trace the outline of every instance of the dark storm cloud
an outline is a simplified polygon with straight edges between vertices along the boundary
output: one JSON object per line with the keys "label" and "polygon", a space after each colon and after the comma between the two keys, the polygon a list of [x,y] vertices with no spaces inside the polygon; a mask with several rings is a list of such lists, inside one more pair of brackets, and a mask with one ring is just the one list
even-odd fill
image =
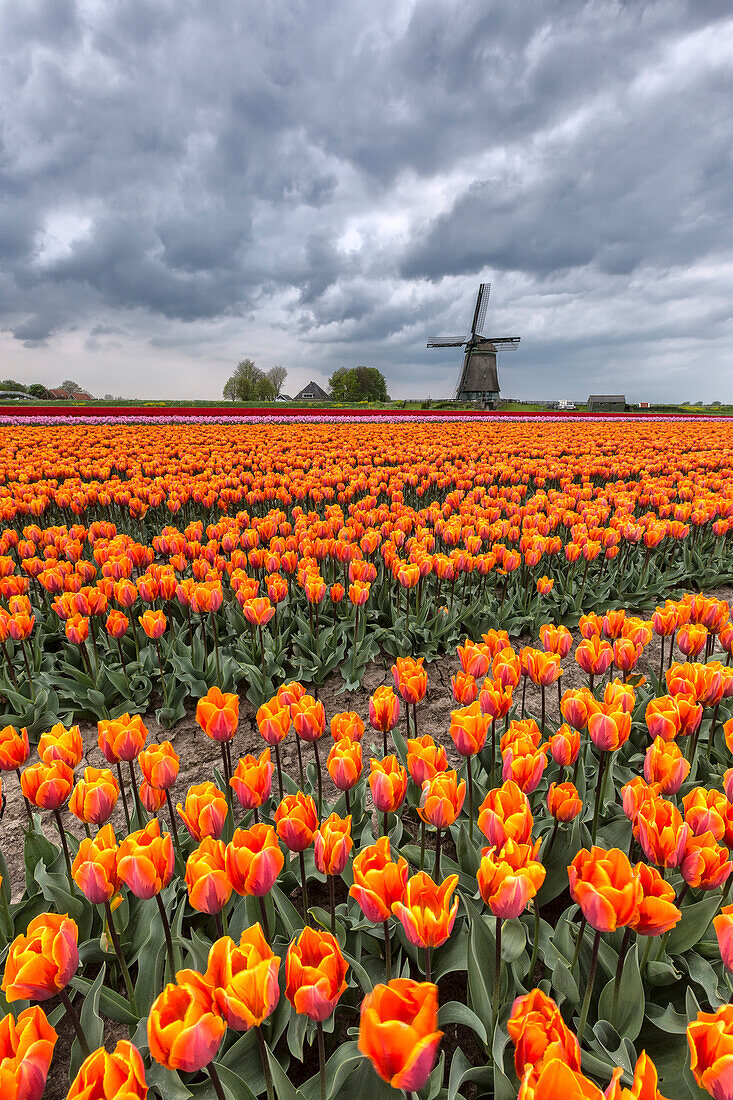
{"label": "dark storm cloud", "polygon": [[[610,362],[618,339],[656,380],[652,339],[693,340],[675,362],[704,355],[697,338],[707,331],[721,361],[730,352],[726,308],[731,276],[731,193],[733,17],[728,0],[552,0],[376,0],[368,9],[355,0],[218,0],[0,0],[0,326],[26,347],[28,370],[72,331],[83,333],[82,348],[101,363],[111,347],[198,354],[216,331],[215,360],[234,354],[239,332],[280,361],[278,342],[307,370],[325,373],[346,361],[370,361],[388,373],[394,392],[418,392],[454,371],[451,353],[425,353],[425,338],[467,325],[478,276],[495,278],[496,322],[522,331],[524,342],[509,375],[530,390],[546,384],[545,362],[560,381],[588,362]],[[131,385],[150,385],[147,365],[133,369]]]}

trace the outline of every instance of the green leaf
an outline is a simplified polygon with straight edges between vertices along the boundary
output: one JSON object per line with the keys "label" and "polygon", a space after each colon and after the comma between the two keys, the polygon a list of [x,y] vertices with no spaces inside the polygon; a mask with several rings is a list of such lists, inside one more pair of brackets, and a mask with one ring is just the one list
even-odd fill
{"label": "green leaf", "polygon": [[[80,1015],[80,1023],[90,1051],[93,1052],[102,1045],[104,1032],[104,1024],[99,1012],[100,995],[106,972],[106,964],[103,963],[95,980],[83,1000]],[[75,1077],[83,1060],[84,1056],[77,1040],[75,1040],[71,1050],[70,1073],[70,1082]]]}
{"label": "green leaf", "polygon": [[483,1022],[468,1006],[456,1001],[451,1001],[440,1006],[438,1020],[439,1026],[444,1027],[448,1024],[458,1024],[470,1028],[484,1044],[488,1046],[488,1036]]}
{"label": "green leaf", "polygon": [[302,1093],[292,1085],[281,1065],[278,1059],[273,1053],[268,1046],[266,1046],[268,1062],[273,1081],[275,1092],[279,1100],[304,1100]]}
{"label": "green leaf", "polygon": [[[104,1016],[121,1023],[131,1026],[137,1026],[139,1018],[132,1010],[128,1001],[116,992],[105,986],[100,990],[99,1004]],[[79,976],[71,978],[70,984],[72,988],[80,992],[84,998],[88,997],[92,988],[92,981]]]}
{"label": "green leaf", "polygon": [[710,922],[720,907],[720,899],[718,893],[682,908],[682,918],[673,930],[669,934],[666,946],[667,954],[683,954],[691,949],[704,934]]}
{"label": "green leaf", "polygon": [[251,1089],[239,1075],[223,1064],[216,1062],[215,1066],[226,1096],[230,1100],[256,1100],[256,1096]]}
{"label": "green leaf", "polygon": [[615,979],[611,979],[602,990],[598,1008],[599,1019],[609,1020],[620,1036],[635,1040],[641,1030],[644,1018],[645,998],[644,988],[639,968],[637,948],[635,943],[633,948],[628,951],[624,963],[617,1002],[616,1019],[612,1018],[613,994]]}
{"label": "green leaf", "polygon": [[276,909],[284,924],[288,937],[292,939],[300,933],[305,925],[302,916],[291,902],[277,885],[273,885],[270,893]]}
{"label": "green leaf", "polygon": [[455,1100],[461,1087],[465,1083],[472,1082],[489,1086],[493,1081],[493,1067],[489,1065],[477,1066],[472,1066],[461,1049],[457,1047],[453,1055],[450,1070],[448,1090],[448,1100]]}

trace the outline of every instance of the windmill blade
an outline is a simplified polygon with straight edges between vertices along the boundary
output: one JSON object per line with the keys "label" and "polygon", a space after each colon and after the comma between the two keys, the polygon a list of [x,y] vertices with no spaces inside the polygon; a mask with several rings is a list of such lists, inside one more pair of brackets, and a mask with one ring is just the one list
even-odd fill
{"label": "windmill blade", "polygon": [[457,338],[436,338],[428,341],[427,348],[450,347],[460,347],[465,345],[467,341],[465,339]]}
{"label": "windmill blade", "polygon": [[486,315],[490,293],[491,283],[480,283],[471,330],[472,335],[476,335],[480,333],[484,323]]}
{"label": "windmill blade", "polygon": [[486,340],[497,347],[501,347],[507,350],[517,349],[521,339],[520,337],[505,337],[499,338],[491,337],[487,337]]}

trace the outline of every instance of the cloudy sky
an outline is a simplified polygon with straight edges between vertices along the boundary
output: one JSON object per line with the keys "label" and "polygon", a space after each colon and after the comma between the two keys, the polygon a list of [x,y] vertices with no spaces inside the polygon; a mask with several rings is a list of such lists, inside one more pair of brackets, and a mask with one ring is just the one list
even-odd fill
{"label": "cloudy sky", "polygon": [[465,332],[480,279],[493,282],[488,334],[522,336],[521,347],[500,362],[505,396],[584,398],[591,391],[624,391],[632,400],[733,400],[733,6],[726,0],[305,0],[0,0],[0,347],[2,376],[54,385],[73,377],[97,395],[216,398],[235,363],[248,354],[262,366],[285,365],[289,393],[343,365],[366,363],[384,371],[393,397],[451,395],[460,354],[424,348],[427,337]]}

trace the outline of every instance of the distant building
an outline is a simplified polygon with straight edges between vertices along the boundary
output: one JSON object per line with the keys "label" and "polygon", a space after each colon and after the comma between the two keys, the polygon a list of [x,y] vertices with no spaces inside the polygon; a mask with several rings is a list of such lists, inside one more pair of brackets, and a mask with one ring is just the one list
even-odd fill
{"label": "distant building", "polygon": [[0,393],[0,401],[15,400],[34,400],[34,398],[30,395],[21,391],[9,390],[2,390]]}
{"label": "distant building", "polygon": [[642,409],[649,409],[651,404],[647,401],[642,401],[640,402],[639,403],[639,408]]}
{"label": "distant building", "polygon": [[625,395],[620,395],[590,395],[588,401],[588,410],[596,412],[622,412],[626,411],[626,402]]}
{"label": "distant building", "polygon": [[330,396],[315,382],[311,380],[293,399],[293,401],[303,401],[307,400],[322,401],[328,401]]}

